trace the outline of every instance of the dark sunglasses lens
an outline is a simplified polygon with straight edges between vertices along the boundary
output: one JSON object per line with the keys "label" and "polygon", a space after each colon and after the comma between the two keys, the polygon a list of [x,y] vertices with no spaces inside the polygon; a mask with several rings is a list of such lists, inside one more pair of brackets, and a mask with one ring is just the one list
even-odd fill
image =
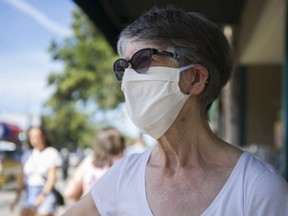
{"label": "dark sunglasses lens", "polygon": [[140,52],[135,53],[131,60],[131,63],[132,67],[136,72],[141,73],[145,73],[151,65],[151,54],[150,50],[145,50],[146,49],[142,50],[138,51]]}
{"label": "dark sunglasses lens", "polygon": [[128,62],[126,60],[122,59],[119,59],[114,63],[113,68],[114,72],[117,79],[117,80],[121,81],[123,77],[125,70],[128,66]]}

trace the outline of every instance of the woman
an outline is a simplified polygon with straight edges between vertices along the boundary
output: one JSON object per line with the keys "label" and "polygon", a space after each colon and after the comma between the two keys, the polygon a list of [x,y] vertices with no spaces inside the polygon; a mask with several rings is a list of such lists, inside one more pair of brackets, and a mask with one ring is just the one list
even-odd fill
{"label": "woman", "polygon": [[125,145],[124,138],[119,131],[115,128],[111,127],[106,127],[108,128],[104,128],[98,133],[93,146],[93,154],[86,157],[79,165],[73,174],[71,178],[68,183],[64,193],[65,197],[69,199],[78,200],[82,196],[88,193],[94,183],[98,181],[103,174],[110,168],[112,164],[120,159],[123,155]]}
{"label": "woman", "polygon": [[51,147],[47,136],[43,128],[39,127],[34,127],[28,130],[28,141],[32,148],[31,151],[26,152],[23,156],[22,161],[23,170],[22,171],[22,177],[18,191],[18,195],[15,201],[18,200],[22,190],[24,190],[24,195],[20,215],[23,216],[53,216],[56,210],[56,198],[52,190],[56,182],[57,174],[57,168],[61,166],[61,157],[59,153],[55,148]]}
{"label": "woman", "polygon": [[215,25],[199,14],[180,10],[172,7],[162,9],[154,8],[143,15],[123,30],[118,41],[118,51],[122,59],[117,60],[114,64],[114,71],[118,80],[122,80],[122,91],[124,92],[127,110],[131,119],[141,131],[157,139],[158,143],[156,147],[141,154],[124,158],[111,168],[93,187],[90,193],[64,214],[68,216],[81,215],[146,215],[151,216],[174,215],[211,215],[215,216],[246,215],[254,216],[273,215],[288,215],[288,189],[286,181],[269,165],[216,137],[210,129],[207,121],[209,108],[229,79],[232,68],[229,46],[223,34]]}

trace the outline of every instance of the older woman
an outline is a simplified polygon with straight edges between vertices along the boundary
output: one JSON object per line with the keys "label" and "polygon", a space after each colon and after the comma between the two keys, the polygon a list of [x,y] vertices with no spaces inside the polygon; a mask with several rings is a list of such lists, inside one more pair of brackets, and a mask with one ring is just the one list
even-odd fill
{"label": "older woman", "polygon": [[209,127],[207,113],[211,105],[229,79],[232,68],[229,46],[223,34],[215,25],[199,14],[184,11],[170,7],[162,9],[154,8],[142,16],[123,30],[118,41],[118,53],[123,57],[114,63],[114,71],[118,80],[122,81],[122,89],[124,93],[128,113],[131,119],[141,131],[157,139],[158,145],[142,154],[124,158],[115,165],[95,184],[90,193],[68,211],[66,215],[146,215],[150,216],[185,215],[211,215],[215,216],[236,215],[288,215],[288,187],[284,179],[269,165],[216,137]]}

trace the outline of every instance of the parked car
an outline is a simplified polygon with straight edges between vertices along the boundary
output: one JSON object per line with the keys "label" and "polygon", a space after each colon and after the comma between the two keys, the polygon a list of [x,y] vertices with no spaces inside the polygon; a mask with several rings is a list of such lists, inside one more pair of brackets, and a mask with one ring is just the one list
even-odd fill
{"label": "parked car", "polygon": [[12,142],[4,141],[0,141],[0,188],[6,188],[8,189],[15,188],[17,184],[18,179],[20,178],[21,172],[21,160],[20,162],[21,155],[21,151],[18,150],[16,144]]}

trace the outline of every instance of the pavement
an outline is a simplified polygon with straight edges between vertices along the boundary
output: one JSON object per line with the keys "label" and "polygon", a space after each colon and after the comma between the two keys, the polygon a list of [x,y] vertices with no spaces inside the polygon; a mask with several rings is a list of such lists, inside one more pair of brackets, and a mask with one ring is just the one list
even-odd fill
{"label": "pavement", "polygon": [[[19,204],[18,204],[12,213],[9,208],[10,205],[13,201],[16,195],[15,190],[13,189],[0,189],[0,216],[19,216],[20,207]],[[70,207],[73,203],[73,201],[66,201],[65,199],[65,205],[63,206],[58,207],[57,211],[55,215],[55,216],[59,216],[66,211],[66,209]],[[57,182],[56,187],[60,192],[63,192],[63,190],[65,187],[66,181],[63,180],[61,172],[58,173],[58,178]],[[69,173],[73,173],[73,170],[69,170]]]}

